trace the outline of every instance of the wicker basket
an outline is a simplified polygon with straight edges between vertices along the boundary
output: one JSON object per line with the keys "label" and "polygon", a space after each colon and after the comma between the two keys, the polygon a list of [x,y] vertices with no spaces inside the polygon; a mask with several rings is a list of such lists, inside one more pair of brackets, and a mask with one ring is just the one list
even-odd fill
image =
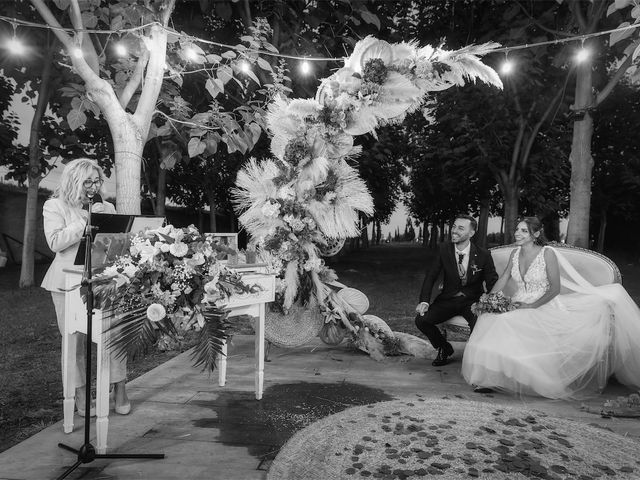
{"label": "wicker basket", "polygon": [[286,315],[281,313],[267,311],[265,317],[265,339],[276,346],[283,347],[295,347],[303,345],[318,336],[324,324],[324,319],[321,313],[317,307],[312,309],[301,306],[295,303]]}
{"label": "wicker basket", "polygon": [[327,257],[333,256],[339,253],[343,247],[345,242],[345,238],[331,238],[323,237],[327,244],[319,244],[318,247],[321,255]]}

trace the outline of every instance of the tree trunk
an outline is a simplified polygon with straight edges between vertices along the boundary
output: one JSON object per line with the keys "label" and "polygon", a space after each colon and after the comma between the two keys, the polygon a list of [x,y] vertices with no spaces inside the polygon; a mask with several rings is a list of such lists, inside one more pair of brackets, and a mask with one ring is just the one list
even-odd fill
{"label": "tree trunk", "polygon": [[162,216],[166,215],[166,192],[167,170],[164,168],[160,167],[158,173],[158,177],[156,197],[156,214]]}
{"label": "tree trunk", "polygon": [[377,221],[375,222],[377,230],[376,235],[376,244],[379,245],[380,245],[382,239],[381,226],[380,222],[379,220],[375,220]]}
{"label": "tree trunk", "polygon": [[[593,119],[587,110],[582,119],[578,118],[574,120],[572,145],[570,157],[571,167],[569,223],[567,234],[567,243],[584,248],[589,248],[589,224],[591,193],[591,182],[593,163],[591,152],[591,146],[593,130]],[[575,108],[578,112],[592,105],[593,98],[592,87],[592,67],[590,62],[586,61],[577,69],[576,78]]]}
{"label": "tree trunk", "polygon": [[478,223],[478,230],[475,236],[475,244],[483,248],[486,248],[487,242],[488,222],[490,210],[490,198],[482,198],[480,201],[480,213]]}
{"label": "tree trunk", "polygon": [[49,101],[51,78],[51,69],[53,53],[53,48],[49,48],[45,57],[36,107],[30,128],[29,153],[28,186],[25,213],[21,270],[19,287],[29,287],[35,284],[34,272],[34,259],[37,230],[38,206],[38,191],[41,178],[40,151],[39,144],[42,119]]}
{"label": "tree trunk", "polygon": [[232,208],[229,210],[230,228],[230,232],[232,233],[236,233],[237,230],[236,225],[236,218]]}
{"label": "tree trunk", "polygon": [[560,230],[559,226],[560,220],[560,216],[556,210],[550,212],[543,216],[539,216],[544,228],[544,235],[548,241],[560,241]]}
{"label": "tree trunk", "polygon": [[517,186],[509,185],[505,185],[503,189],[504,207],[504,233],[503,242],[507,245],[513,243],[516,224],[518,216],[519,202],[519,194]]}
{"label": "tree trunk", "polygon": [[217,232],[216,205],[214,192],[212,191],[207,192],[209,201],[209,206],[210,210],[209,215],[209,231],[213,233]]}
{"label": "tree trunk", "polygon": [[112,134],[115,153],[116,191],[117,213],[139,215],[141,211],[140,196],[142,157],[143,150],[146,139],[146,133],[135,123],[129,114],[120,115],[122,122],[116,125],[109,121],[110,130]]}
{"label": "tree trunk", "polygon": [[445,228],[446,222],[443,218],[440,222],[440,241],[441,243],[445,241],[446,237],[446,233]]}
{"label": "tree trunk", "polygon": [[368,248],[369,246],[369,239],[368,230],[366,222],[363,222],[363,227],[361,231],[361,235],[362,245],[363,248]]}
{"label": "tree trunk", "polygon": [[603,253],[604,249],[606,230],[608,218],[607,215],[607,209],[603,207],[601,210],[599,230],[598,235],[597,244],[597,248],[596,248],[598,252]]}
{"label": "tree trunk", "polygon": [[429,244],[430,237],[429,232],[429,226],[428,219],[424,219],[423,224],[423,236],[422,243],[423,247],[427,247]]}
{"label": "tree trunk", "polygon": [[147,162],[147,167],[143,167],[143,169],[145,180],[147,193],[146,194],[147,199],[152,209],[153,215],[157,215],[157,208],[156,203],[154,200],[153,187],[152,189],[151,177]]}
{"label": "tree trunk", "polygon": [[199,209],[198,212],[198,228],[200,232],[204,232],[204,226],[205,222],[204,217],[204,213],[202,209]]}
{"label": "tree trunk", "polygon": [[435,221],[435,219],[431,227],[430,243],[430,247],[431,249],[435,249],[437,248],[438,240],[439,236],[438,227]]}

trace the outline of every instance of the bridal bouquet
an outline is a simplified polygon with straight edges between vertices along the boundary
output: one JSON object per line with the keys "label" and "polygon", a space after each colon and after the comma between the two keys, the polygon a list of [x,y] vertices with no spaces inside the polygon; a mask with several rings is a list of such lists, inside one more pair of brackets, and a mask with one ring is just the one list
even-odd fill
{"label": "bridal bouquet", "polygon": [[471,306],[471,309],[474,314],[478,316],[485,313],[504,313],[510,311],[515,310],[516,306],[511,301],[510,297],[506,296],[501,292],[494,293],[482,294],[479,300]]}
{"label": "bridal bouquet", "polygon": [[179,332],[194,329],[201,332],[194,354],[195,363],[213,369],[215,365],[215,358],[226,336],[227,314],[223,307],[230,296],[236,293],[256,293],[260,287],[245,285],[239,274],[229,269],[218,259],[219,253],[231,254],[236,252],[223,245],[219,245],[209,236],[201,234],[194,226],[179,228],[169,225],[155,230],[149,230],[132,237],[129,253],[118,258],[92,279],[96,306],[109,311],[117,318],[112,327],[113,335],[111,346],[120,354],[133,354],[155,340],[157,330],[166,335],[177,337]]}

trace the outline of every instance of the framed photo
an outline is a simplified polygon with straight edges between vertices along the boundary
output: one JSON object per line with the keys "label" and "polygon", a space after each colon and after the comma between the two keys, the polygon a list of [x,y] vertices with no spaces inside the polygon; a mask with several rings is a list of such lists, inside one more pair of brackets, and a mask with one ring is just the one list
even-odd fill
{"label": "framed photo", "polygon": [[212,240],[213,244],[218,247],[217,259],[230,264],[237,263],[238,255],[238,233],[205,233],[206,237]]}
{"label": "framed photo", "polygon": [[147,230],[155,230],[163,226],[166,221],[165,217],[159,216],[132,216],[131,222],[127,231],[135,235],[136,234],[145,232]]}
{"label": "framed photo", "polygon": [[117,258],[128,253],[130,245],[130,234],[126,233],[97,233],[92,244],[92,267],[99,267],[113,263]]}

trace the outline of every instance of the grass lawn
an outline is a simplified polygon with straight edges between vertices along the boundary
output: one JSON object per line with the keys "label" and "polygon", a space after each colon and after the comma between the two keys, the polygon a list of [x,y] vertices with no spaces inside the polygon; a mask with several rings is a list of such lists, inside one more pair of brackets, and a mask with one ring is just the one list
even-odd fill
{"label": "grass lawn", "polygon": [[[19,267],[11,266],[0,270],[0,373],[0,452],[62,418],[62,391],[60,367],[60,339],[50,295],[39,287],[18,289]],[[419,334],[413,322],[415,307],[427,263],[433,252],[414,244],[385,244],[327,259],[329,265],[336,270],[342,283],[361,290],[370,298],[369,312],[384,319],[393,330]],[[625,286],[636,302],[640,302],[640,264],[638,256],[611,254],[622,271]],[[153,352],[129,363],[128,379],[134,378],[175,356],[178,352]],[[39,284],[48,266],[38,264],[36,278]]]}

